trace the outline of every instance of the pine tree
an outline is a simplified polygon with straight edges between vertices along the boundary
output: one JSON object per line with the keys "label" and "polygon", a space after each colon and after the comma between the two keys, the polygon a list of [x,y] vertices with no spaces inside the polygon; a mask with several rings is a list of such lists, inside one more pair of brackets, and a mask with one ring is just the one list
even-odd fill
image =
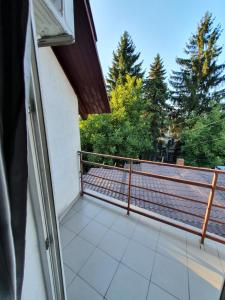
{"label": "pine tree", "polygon": [[117,84],[124,84],[126,81],[126,75],[135,76],[138,78],[142,78],[144,73],[141,70],[142,62],[139,63],[137,62],[140,56],[140,52],[135,53],[135,46],[130,36],[126,30],[121,37],[121,38],[116,51],[113,51],[113,60],[112,65],[109,70],[107,81],[107,86],[109,91],[113,90]]}
{"label": "pine tree", "polygon": [[184,51],[187,56],[186,58],[177,58],[176,61],[180,68],[180,71],[173,71],[170,82],[173,88],[171,95],[173,102],[178,109],[178,113],[184,118],[194,113],[198,115],[204,112],[210,111],[215,103],[220,103],[225,97],[225,88],[222,86],[225,82],[225,76],[224,74],[225,64],[218,64],[218,58],[222,51],[222,47],[217,45],[219,39],[221,34],[221,25],[213,26],[214,20],[211,14],[207,12],[200,22],[198,26],[196,34],[193,34],[188,42]]}
{"label": "pine tree", "polygon": [[168,91],[166,81],[165,83],[166,77],[165,78],[166,72],[164,68],[163,61],[158,53],[154,60],[152,64],[151,63],[149,74],[146,80],[145,85],[146,98],[148,99],[148,104],[149,110],[152,114],[151,122],[150,125],[150,129],[153,142],[153,152],[151,155],[150,159],[156,159],[158,140],[162,133],[163,126],[166,113],[168,106],[166,102],[168,95]]}

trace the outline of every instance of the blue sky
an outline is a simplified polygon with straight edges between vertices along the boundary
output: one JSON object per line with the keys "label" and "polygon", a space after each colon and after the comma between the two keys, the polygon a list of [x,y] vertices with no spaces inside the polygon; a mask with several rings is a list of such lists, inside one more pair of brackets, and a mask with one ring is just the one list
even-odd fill
{"label": "blue sky", "polygon": [[[176,65],[175,60],[176,56],[182,56],[184,47],[192,32],[195,32],[197,25],[199,21],[206,11],[211,11],[216,19],[215,24],[220,23],[224,29],[220,41],[220,45],[225,45],[225,0],[126,0],[90,0],[95,24],[98,38],[98,50],[104,74],[106,76],[112,60],[112,51],[116,48],[121,35],[126,30],[129,32],[136,46],[137,51],[141,51],[141,59],[144,60],[143,64],[143,68],[148,71],[149,67],[153,60],[154,56],[158,53],[162,56],[168,76],[172,69],[176,69]],[[219,61],[225,62],[225,48]]]}

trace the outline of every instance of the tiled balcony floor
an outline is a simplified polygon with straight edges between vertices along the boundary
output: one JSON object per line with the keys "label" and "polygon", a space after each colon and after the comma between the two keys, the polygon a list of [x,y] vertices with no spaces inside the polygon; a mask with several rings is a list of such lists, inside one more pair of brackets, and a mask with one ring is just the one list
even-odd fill
{"label": "tiled balcony floor", "polygon": [[225,247],[206,239],[204,248],[200,249],[199,238],[193,235],[135,214],[126,215],[126,211],[86,196],[79,200],[62,221],[60,225],[62,247],[68,300],[98,300],[102,299],[113,300],[202,300],[219,300],[220,289],[224,279],[225,265]]}

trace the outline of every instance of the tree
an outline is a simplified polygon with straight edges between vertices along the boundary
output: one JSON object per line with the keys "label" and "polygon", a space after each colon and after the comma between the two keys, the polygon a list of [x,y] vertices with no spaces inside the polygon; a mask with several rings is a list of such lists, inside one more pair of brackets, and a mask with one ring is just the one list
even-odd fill
{"label": "tree", "polygon": [[[217,165],[225,165],[225,151],[224,153],[225,145],[225,116],[221,109],[221,106],[217,106],[209,113],[205,113],[200,116],[188,119],[187,124],[190,124],[191,129],[187,128],[183,132],[181,136],[181,140],[183,145],[182,150],[182,154],[185,159],[185,163],[192,165],[210,167],[214,167]],[[193,127],[192,124],[196,124]]]}
{"label": "tree", "polygon": [[111,91],[115,88],[117,84],[124,84],[126,81],[126,75],[134,76],[138,78],[142,78],[144,73],[141,70],[142,62],[138,63],[137,62],[140,56],[140,52],[135,53],[135,46],[130,36],[126,30],[121,37],[121,38],[116,51],[113,51],[113,58],[112,65],[109,70],[107,81],[107,86],[109,91]]}
{"label": "tree", "polygon": [[220,103],[225,97],[225,90],[222,86],[225,82],[225,76],[224,74],[225,64],[218,64],[218,58],[222,51],[222,47],[217,45],[222,30],[220,25],[213,26],[214,20],[211,14],[207,12],[200,22],[196,34],[193,34],[186,46],[185,50],[186,58],[177,58],[176,61],[180,68],[180,71],[173,71],[170,82],[173,88],[171,94],[173,102],[178,109],[178,113],[184,118],[194,113],[198,115],[211,110],[215,103]]}
{"label": "tree", "polygon": [[127,75],[125,84],[117,84],[116,88],[112,91],[110,103],[112,114],[96,115],[92,115],[88,117],[88,119],[80,122],[80,126],[82,149],[90,151],[130,157],[140,157],[144,151],[151,149],[152,145],[151,136],[149,130],[149,125],[151,114],[146,109],[147,103],[144,97],[142,80]]}
{"label": "tree", "polygon": [[148,109],[152,114],[151,122],[149,125],[150,130],[153,142],[153,151],[150,158],[152,159],[156,159],[157,147],[158,143],[158,139],[162,134],[163,126],[165,125],[165,121],[166,113],[169,105],[165,103],[168,98],[168,94],[167,85],[165,81],[166,80],[165,76],[166,72],[164,68],[163,62],[159,54],[157,54],[153,62],[150,67],[149,75],[145,83],[145,89],[146,97],[148,100]]}

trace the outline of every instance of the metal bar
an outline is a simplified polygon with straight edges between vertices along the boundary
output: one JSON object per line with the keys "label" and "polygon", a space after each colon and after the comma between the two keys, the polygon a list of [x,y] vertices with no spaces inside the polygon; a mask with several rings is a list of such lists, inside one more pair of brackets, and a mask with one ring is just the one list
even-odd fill
{"label": "metal bar", "polygon": [[85,164],[97,166],[99,167],[112,169],[119,170],[125,172],[129,172],[129,170],[124,168],[112,166],[104,164],[93,162],[88,161],[84,160],[81,161]]}
{"label": "metal bar", "polygon": [[223,238],[218,237],[213,235],[211,235],[207,233],[206,232],[205,238],[207,238],[215,241],[220,243],[225,244],[225,239]]}
{"label": "metal bar", "polygon": [[105,180],[118,183],[121,184],[128,185],[128,183],[127,182],[123,182],[118,180],[113,179],[104,177],[97,175],[89,173],[85,176],[90,176]]}
{"label": "metal bar", "polygon": [[[200,231],[196,229],[196,230],[185,226],[185,225],[178,224],[168,220],[146,213],[143,212],[130,207],[130,211],[141,215],[155,220],[165,224],[170,225],[176,228],[195,234],[199,236],[201,236],[201,232]],[[93,197],[105,202],[122,208],[123,209],[127,210],[127,207],[114,202],[106,199],[100,196],[96,195],[94,195],[85,191],[83,193]]]}
{"label": "metal bar", "polygon": [[131,159],[129,163],[130,164],[129,167],[129,173],[128,188],[128,200],[127,211],[127,215],[131,214],[130,213],[130,206],[131,192],[131,188],[132,172],[132,163],[133,163]]}
{"label": "metal bar", "polygon": [[[131,172],[138,175],[142,175],[159,179],[171,181],[185,184],[192,185],[200,187],[208,188],[212,188],[212,186],[213,185],[200,182],[193,181],[182,179],[172,177],[150,173],[139,171],[134,170]],[[87,160],[82,160],[83,163],[86,164],[98,166],[105,168],[108,168],[118,170],[125,172],[129,172],[129,169],[124,169],[124,168],[107,165],[93,162],[85,161]]]}
{"label": "metal bar", "polygon": [[[148,191],[157,193],[169,196],[178,198],[181,200],[185,200],[200,204],[207,205],[207,202],[205,202],[195,199],[183,196],[170,193],[164,192],[158,190],[152,189],[145,187],[132,184],[131,183],[131,187],[134,187],[146,190]],[[90,176],[94,177],[108,181],[114,182],[125,185],[128,185],[128,183],[113,179],[104,177],[97,175],[89,173],[85,176]],[[217,204],[213,204],[212,206],[217,208],[224,209],[225,209],[225,206],[224,206]]]}
{"label": "metal bar", "polygon": [[80,186],[81,188],[80,195],[83,196],[83,162],[82,158],[83,154],[81,152],[80,155]]}
{"label": "metal bar", "polygon": [[205,205],[207,205],[207,202],[205,202],[191,198],[183,196],[170,193],[164,192],[158,190],[152,189],[145,187],[132,184],[131,186],[134,187],[146,190],[148,191],[157,193],[173,197],[179,198],[181,200],[185,200],[193,202],[198,203]]}
{"label": "metal bar", "polygon": [[98,199],[104,202],[106,202],[118,207],[122,208],[123,209],[127,209],[127,207],[121,204],[121,205],[112,201],[108,200],[97,195],[94,195],[88,192],[84,191],[84,195],[85,194]]}
{"label": "metal bar", "polygon": [[97,184],[93,183],[83,180],[83,184],[84,183],[98,187],[112,192],[120,194],[124,196],[128,196],[126,195],[128,194],[120,192],[110,188],[102,186],[100,186]]}
{"label": "metal bar", "polygon": [[225,186],[216,186],[216,189],[221,191],[225,191]]}
{"label": "metal bar", "polygon": [[208,199],[208,204],[206,210],[204,221],[203,225],[202,230],[201,245],[202,243],[203,245],[206,234],[208,223],[210,215],[212,204],[215,192],[218,176],[217,172],[216,174],[215,172],[213,177],[212,184],[212,189],[210,191]]}
{"label": "metal bar", "polygon": [[[147,200],[133,196],[130,196],[130,198],[133,198],[139,201],[143,201],[144,203],[148,203],[159,206],[165,208],[180,212],[181,213],[193,216],[197,218],[204,219],[204,217],[203,215],[199,215],[189,212],[176,208],[163,204]],[[96,184],[84,181],[83,182],[85,183],[102,188],[103,189],[111,191],[122,195],[127,196],[127,194],[120,192],[117,191],[109,188],[108,187],[100,186]]]}
{"label": "metal bar", "polygon": [[182,183],[184,184],[196,186],[200,187],[209,188],[211,189],[213,185],[205,183],[201,182],[192,181],[184,179],[181,179],[173,177],[166,176],[152,173],[148,172],[138,171],[134,170],[133,173],[138,175],[142,175],[159,179],[166,180],[178,183]]}
{"label": "metal bar", "polygon": [[225,174],[225,171],[214,169],[206,168],[202,167],[184,166],[173,164],[158,162],[146,160],[140,160],[140,159],[124,157],[120,156],[116,156],[104,154],[97,153],[84,151],[78,151],[78,153],[88,154],[91,155],[103,157],[107,158],[111,158],[120,160],[124,160],[126,161],[131,160],[134,162],[147,163],[162,166],[168,166],[174,168],[188,169],[190,170],[203,171],[213,173],[221,174]]}

